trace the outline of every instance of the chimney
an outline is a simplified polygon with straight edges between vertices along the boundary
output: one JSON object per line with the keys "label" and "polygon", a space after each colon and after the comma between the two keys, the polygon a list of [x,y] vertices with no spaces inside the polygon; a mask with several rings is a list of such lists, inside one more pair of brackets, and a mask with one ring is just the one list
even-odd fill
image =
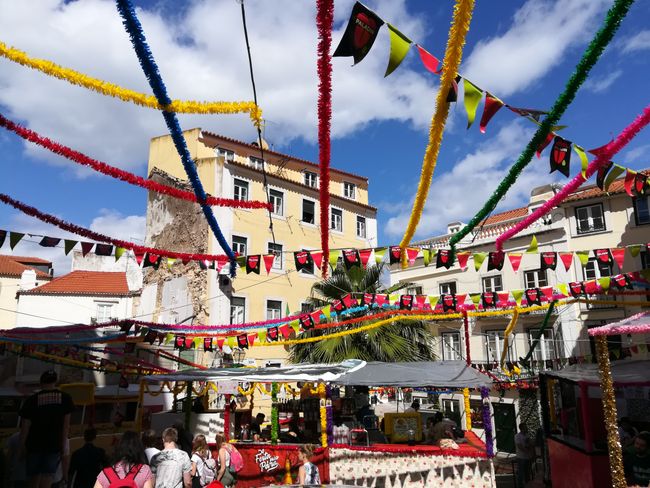
{"label": "chimney", "polygon": [[19,285],[19,291],[25,291],[33,289],[37,286],[36,276],[36,272],[32,268],[27,270],[23,271]]}

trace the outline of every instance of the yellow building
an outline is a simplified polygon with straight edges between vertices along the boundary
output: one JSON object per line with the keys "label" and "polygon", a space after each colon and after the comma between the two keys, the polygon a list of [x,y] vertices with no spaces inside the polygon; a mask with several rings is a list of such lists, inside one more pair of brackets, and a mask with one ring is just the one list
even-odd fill
{"label": "yellow building", "polygon": [[[179,272],[160,271],[146,279],[140,309],[156,322],[181,321],[194,315],[193,322],[215,324],[252,322],[281,317],[301,311],[318,276],[295,271],[293,251],[320,249],[320,218],[318,164],[266,149],[262,161],[260,147],[197,129],[184,132],[191,155],[195,161],[206,192],[212,195],[243,200],[267,201],[264,185],[264,171],[273,208],[270,219],[267,210],[234,209],[223,207],[212,207],[223,233],[235,252],[247,255],[277,253],[276,259],[268,276],[263,264],[259,275],[239,270],[235,280],[228,279],[228,265],[219,274],[214,270],[204,270],[189,266]],[[376,247],[376,209],[368,204],[368,178],[332,168],[330,189],[331,201],[329,216],[331,249]],[[147,243],[176,250],[223,254],[215,238],[209,231],[198,206],[150,192],[147,216]],[[182,164],[169,136],[160,136],[151,140],[148,168],[150,177],[166,183],[189,188]],[[257,358],[259,365],[284,361],[287,353],[283,347],[252,347],[247,353],[247,359]],[[270,220],[273,225],[274,241],[270,228]]]}

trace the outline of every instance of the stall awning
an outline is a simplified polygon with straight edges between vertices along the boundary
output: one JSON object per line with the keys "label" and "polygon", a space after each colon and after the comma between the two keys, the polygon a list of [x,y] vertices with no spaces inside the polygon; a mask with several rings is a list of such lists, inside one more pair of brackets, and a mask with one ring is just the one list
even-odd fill
{"label": "stall awning", "polygon": [[[611,370],[615,385],[620,386],[631,385],[650,385],[650,361],[646,360],[624,360],[611,362]],[[575,382],[582,382],[596,385],[600,385],[600,378],[597,364],[578,364],[565,367],[561,370],[546,373],[547,376]]]}
{"label": "stall awning", "polygon": [[602,336],[621,335],[645,333],[650,332],[650,311],[645,311],[619,321],[590,329],[588,330],[589,336]]}

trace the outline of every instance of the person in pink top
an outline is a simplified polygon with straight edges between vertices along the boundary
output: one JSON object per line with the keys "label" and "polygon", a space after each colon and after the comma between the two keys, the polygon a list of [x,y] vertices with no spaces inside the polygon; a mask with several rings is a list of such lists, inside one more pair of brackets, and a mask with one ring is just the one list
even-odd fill
{"label": "person in pink top", "polygon": [[136,432],[130,431],[126,431],[122,436],[114,451],[113,464],[105,469],[98,475],[94,488],[109,488],[110,484],[116,477],[122,479],[126,478],[133,479],[138,488],[154,488],[154,477],[149,467],[146,463],[146,458],[140,437]]}

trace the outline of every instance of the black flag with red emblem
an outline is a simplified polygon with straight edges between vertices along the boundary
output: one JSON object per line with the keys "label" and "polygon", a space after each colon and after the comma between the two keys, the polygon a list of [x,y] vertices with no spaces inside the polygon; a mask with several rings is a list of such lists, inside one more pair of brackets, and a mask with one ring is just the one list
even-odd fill
{"label": "black flag with red emblem", "polygon": [[443,312],[454,311],[455,313],[456,309],[456,296],[453,294],[443,294],[441,297],[442,306],[443,308]]}
{"label": "black flag with red emblem", "polygon": [[557,265],[557,252],[540,252],[540,270],[544,270],[548,269],[555,270]]}
{"label": "black flag with red emblem", "polygon": [[541,293],[539,289],[537,288],[530,288],[525,290],[525,294],[528,305],[534,305],[532,304],[541,305]]}
{"label": "black flag with red emblem", "polygon": [[635,196],[640,197],[647,195],[647,176],[641,173],[637,173],[634,178],[633,186],[632,187],[632,191]]}
{"label": "black flag with red emblem", "polygon": [[571,143],[571,142],[556,135],[550,154],[550,163],[551,173],[555,171],[559,171],[567,177],[571,176],[570,175]]}
{"label": "black flag with red emblem", "polygon": [[304,271],[311,274],[315,273],[314,272],[314,266],[313,259],[309,251],[294,252],[294,258],[296,270],[297,272]]}
{"label": "black flag with red emblem", "polygon": [[349,270],[355,266],[360,266],[360,259],[358,251],[355,249],[350,250],[343,250],[343,259],[346,269]]}
{"label": "black flag with red emblem", "polygon": [[399,246],[391,246],[389,249],[389,263],[392,264],[399,263],[401,258],[401,247]]}
{"label": "black flag with red emblem", "polygon": [[306,330],[311,329],[315,326],[314,321],[311,315],[307,314],[302,316],[299,319],[301,326]]}
{"label": "black flag with red emblem", "polygon": [[344,304],[341,300],[337,299],[334,299],[331,306],[332,309],[337,312],[340,312],[346,308]]}
{"label": "black flag with red emblem", "polygon": [[204,337],[203,343],[204,351],[208,351],[209,352],[213,351],[213,338],[211,337]]}
{"label": "black flag with red emblem", "polygon": [[597,261],[602,264],[607,265],[611,265],[612,259],[612,257],[609,249],[595,249],[594,251],[594,255]]}
{"label": "black flag with red emblem", "polygon": [[407,295],[409,294],[405,295],[401,295],[400,300],[399,308],[402,310],[411,310],[413,306],[413,295]]}
{"label": "black flag with red emblem", "polygon": [[582,282],[572,282],[570,283],[569,284],[569,288],[570,292],[573,297],[579,297],[584,294],[584,286]]}
{"label": "black flag with red emblem", "polygon": [[619,289],[621,289],[621,290],[626,288],[631,289],[633,288],[630,278],[625,274],[620,274],[613,277],[612,276],[612,281],[615,286]]}
{"label": "black flag with red emblem", "polygon": [[363,300],[363,305],[365,305],[369,307],[373,305],[375,301],[375,294],[369,293],[364,293]]}
{"label": "black flag with red emblem", "polygon": [[274,327],[270,327],[267,331],[267,337],[269,340],[274,342],[278,340],[278,327],[276,326],[272,326]]}
{"label": "black flag with red emblem", "polygon": [[253,273],[260,274],[261,264],[261,255],[250,255],[246,257],[246,273],[248,274]]}
{"label": "black flag with red emblem", "polygon": [[597,174],[596,183],[598,187],[601,191],[604,191],[604,185],[605,179],[607,175],[612,167],[614,163],[610,161],[603,166],[599,167]]}
{"label": "black flag with red emblem", "polygon": [[437,254],[436,265],[437,269],[443,267],[449,269],[453,264],[453,260],[450,255],[450,250],[446,249],[440,249]]}
{"label": "black flag with red emblem", "polygon": [[481,297],[483,308],[486,308],[495,307],[496,301],[496,293],[494,292],[485,292],[483,293],[482,293]]}
{"label": "black flag with red emblem", "polygon": [[379,30],[384,22],[376,14],[360,3],[356,2],[353,8],[347,27],[341,40],[333,55],[335,57],[340,57],[353,56],[355,65],[364,58],[371,48],[377,36]]}
{"label": "black flag with red emblem", "polygon": [[494,252],[490,252],[488,256],[488,271],[497,270],[501,271],[503,267],[504,261],[505,253],[501,251]]}
{"label": "black flag with red emblem", "polygon": [[248,339],[246,334],[245,333],[237,336],[237,342],[240,349],[248,349],[249,347]]}
{"label": "black flag with red emblem", "polygon": [[186,342],[185,340],[185,336],[180,335],[176,335],[175,337],[174,346],[175,349],[179,349],[181,350],[185,349]]}

